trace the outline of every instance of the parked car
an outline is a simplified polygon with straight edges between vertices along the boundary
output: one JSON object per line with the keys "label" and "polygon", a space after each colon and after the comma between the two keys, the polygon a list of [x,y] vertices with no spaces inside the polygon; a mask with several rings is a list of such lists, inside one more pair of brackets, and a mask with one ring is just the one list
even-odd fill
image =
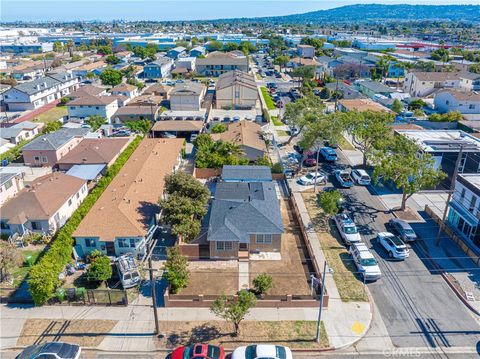
{"label": "parked car", "polygon": [[161,136],[164,138],[176,138],[176,135],[170,132],[163,132],[163,134]]}
{"label": "parked car", "polygon": [[283,102],[281,100],[276,102],[276,107],[279,108],[283,108],[284,106]]}
{"label": "parked car", "polygon": [[324,146],[334,148],[334,149],[338,148],[338,143],[329,141],[327,140],[324,141]]}
{"label": "parked car", "polygon": [[325,161],[333,162],[337,161],[338,158],[336,153],[334,149],[330,147],[322,147],[320,150],[320,154],[321,154]]}
{"label": "parked car", "polygon": [[390,258],[402,260],[406,259],[409,255],[409,251],[404,242],[397,236],[389,232],[380,232],[377,236],[377,240],[383,247],[387,252]]}
{"label": "parked car", "polygon": [[308,158],[304,160],[304,166],[307,167],[312,167],[316,166],[316,160],[313,158]]}
{"label": "parked car", "polygon": [[365,170],[361,169],[353,169],[351,173],[352,178],[357,182],[357,184],[366,186],[370,185],[371,181],[371,179],[367,172]]}
{"label": "parked car", "polygon": [[81,349],[78,345],[59,342],[49,342],[42,344],[29,346],[22,351],[15,359],[42,359],[46,358],[51,359],[76,359],[80,358],[81,353]]}
{"label": "parked car", "polygon": [[319,184],[320,183],[326,184],[327,180],[327,177],[325,173],[319,171],[316,175],[315,172],[310,172],[303,176],[299,178],[297,182],[302,185],[312,185],[315,183]]}
{"label": "parked car", "polygon": [[381,272],[377,261],[371,252],[368,248],[364,242],[360,242],[358,243],[353,243],[350,248],[350,252],[353,260],[360,274],[365,281],[374,281],[378,280],[381,276]]}
{"label": "parked car", "polygon": [[390,220],[388,224],[389,224],[391,230],[400,237],[403,241],[408,242],[414,241],[417,239],[417,235],[408,222],[405,221],[398,218],[394,218]]}
{"label": "parked car", "polygon": [[220,346],[216,346],[208,344],[195,344],[188,346],[182,346],[174,350],[171,355],[171,359],[225,359],[225,353],[224,348]]}
{"label": "parked car", "polygon": [[242,346],[235,349],[232,354],[231,359],[294,359],[290,348],[283,346],[275,345],[259,344],[257,345]]}
{"label": "parked car", "polygon": [[339,232],[341,237],[346,244],[349,245],[353,243],[357,243],[361,241],[361,238],[357,228],[353,220],[346,214],[338,214],[334,216],[334,221],[337,228]]}
{"label": "parked car", "polygon": [[334,172],[335,178],[336,178],[340,186],[346,188],[350,188],[354,186],[354,183],[350,174],[347,170],[337,170],[335,171]]}
{"label": "parked car", "polygon": [[122,285],[124,289],[131,288],[139,285],[141,281],[141,277],[138,270],[135,260],[132,254],[126,254],[118,257],[115,262]]}

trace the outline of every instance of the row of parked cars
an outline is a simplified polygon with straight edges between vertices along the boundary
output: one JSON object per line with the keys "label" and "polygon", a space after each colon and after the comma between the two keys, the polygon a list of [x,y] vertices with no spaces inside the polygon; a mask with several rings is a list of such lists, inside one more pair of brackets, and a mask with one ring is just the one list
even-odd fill
{"label": "row of parked cars", "polygon": [[[17,356],[17,359],[76,359],[80,358],[81,348],[77,345],[58,342],[51,342],[38,345],[33,345],[28,347]],[[258,345],[241,346],[235,349],[229,358],[233,359],[293,359],[292,352],[288,347],[277,345],[269,345],[264,344]],[[224,348],[220,346],[199,343],[194,345],[182,346],[174,350],[169,357],[172,359],[226,359],[226,354]]]}
{"label": "row of parked cars", "polygon": [[[381,271],[377,261],[368,247],[362,240],[357,227],[353,220],[344,212],[333,217],[334,222],[344,243],[349,247],[349,251],[356,266],[358,271],[365,281],[373,281],[378,280],[381,276]],[[378,233],[376,239],[386,252],[390,259],[401,260],[405,260],[409,255],[409,250],[405,243],[415,241],[417,237],[414,231],[406,221],[396,218],[392,218],[387,225],[388,231]]]}

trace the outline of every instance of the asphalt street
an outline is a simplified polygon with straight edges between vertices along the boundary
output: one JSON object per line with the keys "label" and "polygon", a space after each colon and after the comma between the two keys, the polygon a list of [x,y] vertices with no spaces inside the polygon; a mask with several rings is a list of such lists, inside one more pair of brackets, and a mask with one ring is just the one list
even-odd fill
{"label": "asphalt street", "polygon": [[[379,263],[382,273],[382,278],[376,282],[367,284],[395,347],[429,347],[433,348],[464,347],[476,348],[480,340],[480,327],[470,312],[461,302],[439,274],[433,271],[431,265],[425,257],[420,243],[412,243],[410,251],[410,257],[403,261],[392,261],[380,245],[375,241],[376,233],[386,230],[385,223],[394,216],[388,211],[377,197],[371,187],[354,186],[350,189],[341,189],[347,202],[346,207],[352,213],[364,240],[368,244]],[[346,159],[342,152],[338,150],[340,160],[338,167],[348,167]],[[321,166],[327,174],[332,172],[332,166],[325,164]],[[437,232],[432,230],[432,236]]]}

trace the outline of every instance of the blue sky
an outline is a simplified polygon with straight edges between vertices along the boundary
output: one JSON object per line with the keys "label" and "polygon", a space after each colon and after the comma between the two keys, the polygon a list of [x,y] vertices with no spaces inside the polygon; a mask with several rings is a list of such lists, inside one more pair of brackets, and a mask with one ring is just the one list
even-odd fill
{"label": "blue sky", "polygon": [[114,19],[135,20],[197,20],[238,17],[272,16],[306,12],[358,3],[381,3],[390,4],[399,3],[422,4],[478,4],[478,0],[474,1],[464,0],[337,0],[249,0],[245,1],[233,0],[141,0],[137,1],[133,0],[52,0],[48,1],[40,0],[0,0],[0,20],[5,21],[23,20],[27,21],[74,20],[110,20]]}

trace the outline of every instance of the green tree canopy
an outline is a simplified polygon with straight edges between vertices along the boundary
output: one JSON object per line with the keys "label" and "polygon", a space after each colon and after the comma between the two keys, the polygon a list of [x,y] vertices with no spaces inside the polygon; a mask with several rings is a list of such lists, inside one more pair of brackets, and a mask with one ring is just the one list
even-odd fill
{"label": "green tree canopy", "polygon": [[114,65],[119,63],[122,61],[119,58],[112,54],[107,56],[106,55],[105,62],[111,65]]}
{"label": "green tree canopy", "polygon": [[59,130],[62,126],[62,123],[59,121],[50,121],[49,123],[48,121],[42,129],[42,133],[45,134]]}
{"label": "green tree canopy", "polygon": [[107,68],[100,74],[100,78],[102,82],[103,85],[114,87],[122,82],[122,77],[123,77],[122,73],[118,70],[113,69],[111,68]]}
{"label": "green tree canopy", "polygon": [[223,44],[221,42],[217,41],[213,40],[215,41],[210,41],[208,44],[208,49],[211,51],[218,51],[222,49],[223,48]]}
{"label": "green tree canopy", "polygon": [[166,278],[170,286],[171,293],[174,294],[178,293],[179,290],[184,288],[188,286],[190,274],[188,268],[188,261],[185,256],[181,255],[179,247],[175,246],[168,249],[167,252],[167,259],[165,263],[163,268],[164,272],[164,278]]}
{"label": "green tree canopy", "polygon": [[197,168],[220,168],[224,165],[240,165],[248,163],[248,159],[245,158],[244,153],[240,146],[234,142],[218,140],[220,141],[214,141],[209,134],[201,134],[195,139],[194,144],[197,150],[195,163]]}
{"label": "green tree canopy", "polygon": [[400,101],[401,100],[395,99],[392,105],[392,111],[396,112],[398,114],[400,113],[405,109]]}
{"label": "green tree canopy", "polygon": [[434,188],[440,181],[446,177],[445,173],[434,168],[434,160],[430,154],[422,152],[417,144],[403,136],[397,135],[390,140],[388,145],[378,150],[373,158],[375,167],[373,177],[377,184],[379,180],[386,181],[392,181],[396,186],[402,190],[402,200],[400,210],[405,210],[407,200],[414,194],[421,190],[425,189]]}
{"label": "green tree canopy", "polygon": [[86,274],[86,278],[90,281],[95,281],[99,282],[106,281],[110,279],[112,275],[112,269],[109,257],[105,255],[102,254],[98,255],[93,255],[92,262],[88,268]]}
{"label": "green tree canopy", "polygon": [[101,116],[98,115],[94,115],[89,117],[88,118],[85,122],[86,122],[86,124],[90,126],[92,131],[94,132],[98,130],[102,125],[107,123],[107,119]]}
{"label": "green tree canopy", "polygon": [[261,273],[254,278],[252,282],[253,285],[256,293],[262,296],[270,289],[273,287],[273,278],[269,275],[265,273]]}
{"label": "green tree canopy", "polygon": [[210,309],[212,313],[221,318],[234,325],[234,334],[236,337],[239,333],[239,327],[241,322],[249,312],[256,304],[256,299],[254,294],[246,290],[241,290],[236,301],[233,297],[229,297],[222,295],[213,302]]}

